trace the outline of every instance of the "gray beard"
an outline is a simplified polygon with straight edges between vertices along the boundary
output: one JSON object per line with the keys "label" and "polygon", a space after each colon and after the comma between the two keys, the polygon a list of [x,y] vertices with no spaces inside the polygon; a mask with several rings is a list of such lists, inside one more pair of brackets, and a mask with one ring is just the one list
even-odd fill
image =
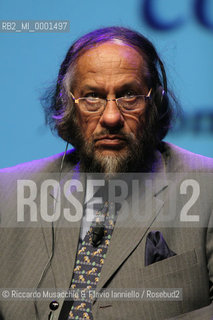
{"label": "gray beard", "polygon": [[100,156],[94,156],[93,160],[94,166],[92,169],[93,170],[97,167],[99,166],[100,167],[102,172],[107,173],[114,174],[112,173],[125,172],[126,170],[126,165],[128,161],[126,155],[110,156],[104,156],[98,155]]}

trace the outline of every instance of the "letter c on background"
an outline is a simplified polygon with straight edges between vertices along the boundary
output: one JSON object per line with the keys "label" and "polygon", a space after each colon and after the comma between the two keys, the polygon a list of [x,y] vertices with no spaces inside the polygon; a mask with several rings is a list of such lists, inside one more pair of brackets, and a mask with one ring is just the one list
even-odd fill
{"label": "letter c on background", "polygon": [[141,13],[143,13],[144,17],[144,18],[149,25],[154,29],[160,30],[163,31],[171,30],[178,27],[182,24],[183,24],[184,20],[183,18],[176,18],[174,21],[170,22],[162,21],[157,15],[154,9],[156,1],[160,1],[158,0],[142,0],[141,5]]}

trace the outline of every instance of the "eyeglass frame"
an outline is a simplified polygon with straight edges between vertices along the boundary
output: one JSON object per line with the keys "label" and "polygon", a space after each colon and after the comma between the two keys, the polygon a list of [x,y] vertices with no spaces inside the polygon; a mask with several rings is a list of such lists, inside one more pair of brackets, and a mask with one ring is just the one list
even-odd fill
{"label": "eyeglass frame", "polygon": [[[117,106],[120,111],[122,107],[121,108],[118,104],[118,100],[123,98],[125,97],[120,97],[118,98],[113,99],[101,98],[95,98],[93,99],[98,99],[106,101],[104,108],[102,112],[104,112],[105,109],[108,101],[115,101]],[[151,99],[151,96],[152,88],[151,88],[148,93],[147,95],[133,95],[130,97],[144,97],[144,101]],[[73,99],[76,104],[79,104],[80,100],[87,99],[87,97],[80,97],[76,99],[71,91],[69,91],[70,94],[72,99]],[[86,111],[92,114],[98,113],[99,110],[94,111],[90,111],[88,110]],[[131,109],[128,111],[127,109],[126,112],[136,111]]]}

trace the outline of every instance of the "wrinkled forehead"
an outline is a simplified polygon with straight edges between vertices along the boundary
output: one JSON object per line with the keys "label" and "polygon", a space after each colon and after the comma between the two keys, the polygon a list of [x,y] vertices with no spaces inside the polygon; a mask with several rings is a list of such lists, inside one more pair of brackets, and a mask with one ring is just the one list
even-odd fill
{"label": "wrinkled forehead", "polygon": [[99,74],[112,75],[120,74],[128,72],[138,74],[136,75],[144,78],[144,76],[147,72],[146,64],[142,56],[136,49],[131,46],[127,44],[122,43],[122,41],[118,40],[116,41],[112,41],[106,42],[89,49],[82,54],[79,58],[77,62],[76,67],[77,74],[82,76]]}
{"label": "wrinkled forehead", "polygon": [[89,66],[93,64],[97,61],[94,59],[97,59],[99,63],[104,63],[102,62],[109,63],[117,62],[121,60],[122,60],[128,63],[132,66],[137,66],[140,62],[140,64],[144,64],[144,59],[138,50],[137,50],[130,45],[122,42],[122,41],[118,39],[114,39],[114,40],[99,44],[92,47],[83,52],[79,57],[77,61],[77,64],[79,67],[86,62]]}

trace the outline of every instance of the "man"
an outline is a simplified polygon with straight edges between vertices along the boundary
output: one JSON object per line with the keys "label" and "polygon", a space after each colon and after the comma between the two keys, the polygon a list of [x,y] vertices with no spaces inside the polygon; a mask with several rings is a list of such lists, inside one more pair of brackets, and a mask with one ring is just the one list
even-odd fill
{"label": "man", "polygon": [[[49,301],[38,297],[30,300],[2,299],[0,310],[0,319],[104,319],[212,319],[213,246],[212,229],[212,175],[213,163],[211,159],[196,155],[169,144],[162,142],[170,126],[172,111],[170,100],[167,93],[167,82],[163,65],[153,45],[140,34],[125,28],[113,27],[94,31],[82,37],[71,46],[61,66],[55,91],[46,107],[46,120],[67,143],[71,144],[76,148],[64,154],[22,165],[2,171],[1,182],[1,207],[2,221],[1,244],[1,288],[52,288],[57,289],[80,288],[84,290],[95,289],[102,292],[117,290],[122,294],[122,299],[93,297],[91,303],[81,297],[74,302],[69,299],[58,298],[49,306]],[[93,210],[89,212],[90,204],[98,195],[105,199],[106,188],[114,203],[118,198],[116,184],[121,188],[120,206],[110,211],[108,202],[89,231],[88,220],[92,221],[97,217]],[[44,200],[47,183],[53,182],[53,188],[49,198]],[[46,204],[49,200],[53,215],[50,221]],[[90,192],[91,183],[95,179],[97,188]],[[89,275],[94,275],[93,282],[89,281]],[[60,202],[62,190],[66,194]],[[61,217],[59,209],[63,210],[65,216]],[[124,196],[126,185],[130,190]],[[98,179],[96,173],[103,174]],[[79,213],[83,207],[82,217]],[[100,260],[94,260],[97,255]]]}

